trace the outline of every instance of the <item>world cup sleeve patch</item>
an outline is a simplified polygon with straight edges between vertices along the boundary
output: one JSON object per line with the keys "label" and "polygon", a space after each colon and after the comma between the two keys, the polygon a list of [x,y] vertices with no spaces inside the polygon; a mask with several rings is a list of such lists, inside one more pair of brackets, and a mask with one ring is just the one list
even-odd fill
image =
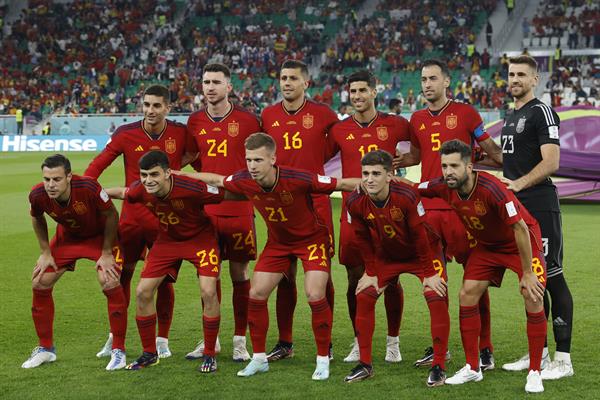
{"label": "world cup sleeve patch", "polygon": [[424,181],[426,182],[421,182],[418,186],[419,189],[427,189],[428,187],[429,181]]}
{"label": "world cup sleeve patch", "polygon": [[219,193],[219,189],[217,187],[210,185],[206,184],[208,193],[214,194],[218,194]]}
{"label": "world cup sleeve patch", "polygon": [[109,201],[109,196],[103,188],[100,192],[100,197],[105,203]]}
{"label": "world cup sleeve patch", "polygon": [[318,175],[318,182],[321,183],[326,184],[330,184],[331,182],[331,178],[330,176],[326,176]]}
{"label": "world cup sleeve patch", "polygon": [[558,126],[550,126],[548,129],[550,139],[559,139],[559,130]]}
{"label": "world cup sleeve patch", "polygon": [[513,201],[511,201],[505,204],[505,206],[509,217],[513,217],[517,215],[517,211]]}

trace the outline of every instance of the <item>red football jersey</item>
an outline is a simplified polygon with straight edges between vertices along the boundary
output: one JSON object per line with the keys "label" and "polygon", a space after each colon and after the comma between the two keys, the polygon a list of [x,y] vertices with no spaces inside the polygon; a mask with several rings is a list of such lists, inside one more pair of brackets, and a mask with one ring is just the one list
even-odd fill
{"label": "red football jersey", "polygon": [[[202,171],[225,175],[229,175],[246,167],[244,142],[246,138],[252,134],[261,131],[261,126],[257,116],[237,106],[233,106],[228,114],[217,120],[209,114],[207,109],[200,110],[190,116],[187,123],[188,139],[188,152],[198,152]],[[232,216],[252,215],[253,212],[251,202],[229,201],[216,205],[210,205],[205,208],[209,215]]]}
{"label": "red football jersey", "polygon": [[324,174],[325,152],[327,134],[332,125],[339,121],[336,114],[326,105],[305,99],[303,105],[293,114],[287,111],[281,101],[264,109],[261,117],[264,131],[274,138],[277,148],[277,164],[281,165],[304,169],[319,174]]}
{"label": "red football jersey", "polygon": [[241,171],[227,177],[224,181],[224,187],[229,191],[247,196],[254,206],[261,214],[267,226],[268,232],[268,240],[283,244],[294,244],[309,242],[319,235],[329,236],[329,230],[319,219],[312,205],[311,193],[331,194],[335,189],[337,182],[335,178],[319,175],[303,170],[280,166],[277,170],[277,179],[275,185],[270,191],[266,191],[252,178],[247,170]]}
{"label": "red football jersey", "polygon": [[[480,245],[484,246],[495,252],[506,253],[514,253],[518,251],[515,240],[512,225],[523,219],[530,229],[538,223],[522,205],[512,192],[508,190],[504,184],[491,174],[479,171],[476,175],[475,185],[468,198],[463,200],[456,190],[450,190],[441,177],[430,181],[422,182],[419,186],[421,195],[425,197],[440,197],[447,201],[458,214],[465,227]],[[536,243],[537,247],[541,249],[541,243]]]}
{"label": "red football jersey", "polygon": [[417,258],[423,266],[425,277],[433,276],[436,272],[433,266],[433,262],[429,244],[429,240],[423,217],[425,213],[418,191],[410,186],[399,182],[391,182],[389,197],[382,206],[375,204],[368,195],[362,191],[355,191],[351,193],[346,202],[346,206],[351,218],[350,222],[360,239],[361,252],[368,274],[372,276],[376,275],[376,270],[379,259],[398,261],[408,260]]}
{"label": "red football jersey", "polygon": [[223,200],[223,191],[217,188],[185,176],[171,175],[172,179],[170,192],[163,198],[147,193],[140,181],[137,181],[126,190],[126,201],[130,203],[140,203],[158,217],[159,227],[157,242],[184,241],[192,238],[203,232],[214,232],[213,227],[203,208],[207,204],[217,203]]}
{"label": "red football jersey", "polygon": [[77,238],[88,238],[103,234],[105,227],[105,217],[100,213],[113,207],[112,201],[96,180],[88,177],[72,175],[70,197],[66,205],[62,205],[55,200],[49,198],[42,183],[33,187],[29,195],[30,206],[30,215],[38,217],[46,213],[59,224],[58,228],[68,235]]}
{"label": "red football jersey", "polygon": [[[138,161],[145,153],[151,150],[163,150],[167,155],[172,169],[178,170],[182,168],[181,161],[186,151],[187,137],[185,124],[167,120],[164,130],[157,138],[153,138],[143,127],[142,120],[132,123],[120,126],[114,133],[104,150],[90,163],[84,174],[97,179],[101,174],[118,156],[122,155],[125,168],[125,186],[129,186],[135,181],[139,179],[139,170]],[[154,227],[156,221],[144,207],[125,203],[122,208],[121,219],[133,223],[140,223],[149,228],[150,221]]]}

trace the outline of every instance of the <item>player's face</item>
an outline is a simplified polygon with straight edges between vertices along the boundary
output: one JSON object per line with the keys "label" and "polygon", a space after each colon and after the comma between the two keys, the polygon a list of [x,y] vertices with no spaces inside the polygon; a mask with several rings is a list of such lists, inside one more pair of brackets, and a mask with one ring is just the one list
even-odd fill
{"label": "player's face", "polygon": [[473,166],[472,163],[465,163],[458,152],[445,155],[441,155],[441,163],[444,180],[447,185],[450,189],[459,189],[465,185],[468,180],[468,176],[472,171]]}
{"label": "player's face", "polygon": [[171,173],[169,168],[166,170],[159,166],[156,166],[148,170],[140,169],[140,179],[146,190],[148,194],[153,194],[157,196],[161,197],[165,195],[169,192],[171,183],[170,180]]}
{"label": "player's face", "polygon": [[153,126],[159,125],[163,123],[166,117],[170,110],[170,106],[164,98],[160,96],[152,95],[145,95],[143,99],[143,111],[145,122]]}
{"label": "player's face", "polygon": [[288,101],[294,101],[305,95],[305,92],[309,85],[308,81],[302,73],[300,68],[285,68],[280,71],[280,88],[283,98]]}
{"label": "player's face", "polygon": [[450,83],[449,78],[444,75],[440,67],[436,65],[431,66],[422,67],[421,78],[421,88],[425,98],[428,102],[433,103],[440,99],[444,94]]}
{"label": "player's face", "polygon": [[371,197],[376,197],[385,190],[388,186],[392,178],[392,173],[388,171],[381,165],[366,165],[362,167],[362,179],[363,187]]}
{"label": "player's face", "polygon": [[203,74],[202,85],[203,93],[209,104],[214,105],[227,100],[228,96],[232,89],[230,81],[223,72],[207,72]]}
{"label": "player's face", "polygon": [[360,81],[356,82],[352,82],[349,87],[350,100],[353,107],[356,112],[363,113],[369,111],[374,108],[374,102],[377,93],[375,88],[370,88],[367,82]]}
{"label": "player's face", "polygon": [[252,178],[258,182],[264,182],[272,170],[275,163],[275,152],[268,150],[265,146],[253,150],[245,149],[247,168]]}
{"label": "player's face", "polygon": [[521,98],[529,94],[538,83],[538,76],[534,69],[526,64],[509,64],[508,81],[509,88],[512,96],[517,99]]}
{"label": "player's face", "polygon": [[42,170],[44,187],[48,196],[52,199],[62,200],[67,194],[72,176],[72,173],[66,174],[63,166],[52,168],[44,167]]}

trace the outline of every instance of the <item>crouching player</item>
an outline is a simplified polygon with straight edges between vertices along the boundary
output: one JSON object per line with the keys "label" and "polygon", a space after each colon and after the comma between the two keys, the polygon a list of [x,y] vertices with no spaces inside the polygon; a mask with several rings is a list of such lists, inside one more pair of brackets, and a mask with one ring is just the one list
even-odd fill
{"label": "crouching player", "polygon": [[121,199],[131,203],[142,203],[159,218],[159,231],[158,236],[147,256],[136,291],[136,321],[144,352],[137,360],[126,366],[131,370],[138,370],[159,363],[156,344],[156,332],[157,318],[154,298],[159,286],[164,280],[175,282],[183,260],[193,263],[197,270],[202,301],[204,302],[203,323],[204,336],[206,344],[203,363],[199,367],[200,372],[207,373],[216,372],[215,345],[220,323],[220,311],[216,288],[220,265],[219,250],[214,229],[203,209],[206,204],[219,203],[223,198],[223,191],[187,177],[172,175],[166,153],[154,149],[139,159],[140,179],[127,188],[112,188],[107,190],[111,197]]}
{"label": "crouching player", "polygon": [[262,216],[267,227],[268,239],[262,253],[257,261],[251,283],[248,317],[254,355],[249,364],[236,375],[246,377],[270,370],[266,352],[266,342],[269,320],[267,303],[269,296],[283,278],[288,276],[291,262],[301,259],[305,273],[305,292],[312,311],[312,326],[317,348],[317,366],[312,376],[312,380],[326,380],[329,376],[329,346],[331,342],[332,312],[325,295],[330,269],[330,240],[328,227],[322,223],[312,204],[312,194],[329,194],[336,190],[350,191],[359,183],[359,179],[337,179],[315,174],[308,171],[275,165],[276,144],[272,137],[261,132],[250,135],[245,142],[245,154],[247,169],[226,177],[221,175],[206,173],[188,174],[211,184],[222,187],[233,193],[247,197]]}
{"label": "crouching player", "polygon": [[547,328],[547,323],[543,307],[543,298],[546,280],[546,274],[542,249],[540,228],[536,221],[502,182],[488,173],[473,171],[470,146],[458,140],[451,140],[443,144],[440,151],[443,177],[419,184],[421,196],[440,197],[446,200],[457,213],[468,231],[477,242],[466,263],[460,295],[460,310],[459,314],[461,335],[467,364],[453,376],[446,380],[446,384],[461,384],[471,381],[481,381],[483,377],[479,364],[478,339],[481,324],[478,303],[481,296],[489,286],[500,286],[505,270],[509,269],[518,274],[520,291],[524,299],[527,317],[527,334],[529,346],[530,366],[525,388],[526,392],[540,392],[544,390],[540,373],[540,366]]}
{"label": "crouching player", "polygon": [[[89,259],[95,261],[99,282],[107,299],[110,328],[113,335],[111,358],[105,370],[117,370],[125,367],[125,337],[127,325],[127,309],[125,296],[119,280],[122,266],[121,251],[116,242],[117,236],[118,214],[108,195],[94,179],[72,174],[70,162],[64,155],[56,154],[45,159],[42,165],[43,183],[34,186],[29,196],[33,228],[39,244],[41,252],[32,274],[32,284],[33,294],[32,315],[40,345],[34,349],[29,359],[22,364],[22,368],[35,368],[42,364],[55,361],[56,355],[53,340],[54,303],[52,293],[54,286],[66,271],[74,270],[76,261],[80,259]],[[48,228],[44,212],[58,222],[55,236],[49,241]]]}
{"label": "crouching player", "polygon": [[360,358],[360,362],[344,380],[349,383],[369,378],[373,375],[371,356],[372,350],[372,340],[375,322],[375,303],[388,283],[396,284],[401,273],[415,274],[423,282],[423,293],[429,308],[431,320],[431,333],[433,341],[433,361],[427,383],[430,387],[443,385],[445,380],[445,357],[448,345],[449,323],[446,276],[440,238],[426,227],[423,216],[425,212],[417,190],[403,183],[393,181],[392,155],[382,150],[368,152],[362,159],[362,188],[349,196],[346,202],[352,224],[360,240],[360,248],[365,264],[365,272],[359,281],[356,291],[357,297],[356,323]]}

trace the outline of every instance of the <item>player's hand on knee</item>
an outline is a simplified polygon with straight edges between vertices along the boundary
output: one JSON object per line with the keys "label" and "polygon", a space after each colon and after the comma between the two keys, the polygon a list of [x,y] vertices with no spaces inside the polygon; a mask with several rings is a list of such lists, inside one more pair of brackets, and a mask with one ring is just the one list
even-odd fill
{"label": "player's hand on knee", "polygon": [[362,277],[359,279],[356,290],[355,294],[357,294],[371,286],[373,286],[380,294],[380,290],[378,286],[378,281],[377,276],[370,276],[365,273],[364,273]]}
{"label": "player's hand on knee", "polygon": [[102,254],[100,258],[96,261],[96,268],[105,282],[110,281],[117,281],[120,279],[120,275],[118,267],[112,254]]}
{"label": "player's hand on knee", "polygon": [[530,299],[534,302],[543,301],[544,293],[545,289],[541,282],[540,283],[537,277],[532,271],[528,273],[524,273],[520,281],[519,285],[521,290],[525,297]]}
{"label": "player's hand on knee", "polygon": [[32,282],[37,283],[39,282],[44,272],[48,267],[53,267],[54,271],[58,271],[58,268],[51,253],[47,253],[43,252],[40,256],[37,261],[32,274]]}
{"label": "player's hand on knee", "polygon": [[434,291],[438,296],[443,297],[447,296],[447,284],[444,279],[442,279],[437,273],[430,277],[424,278],[423,283],[424,289],[428,288]]}

